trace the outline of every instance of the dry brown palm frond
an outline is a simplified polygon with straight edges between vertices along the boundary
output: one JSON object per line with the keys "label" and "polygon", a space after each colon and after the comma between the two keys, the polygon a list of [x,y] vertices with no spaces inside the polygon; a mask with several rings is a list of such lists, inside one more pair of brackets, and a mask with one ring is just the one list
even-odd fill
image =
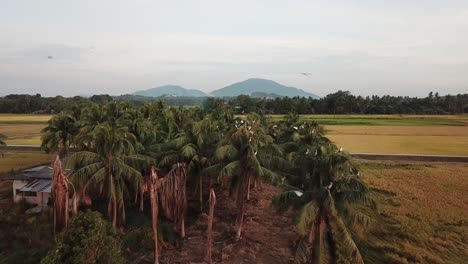
{"label": "dry brown palm frond", "polygon": [[159,201],[158,200],[158,192],[159,182],[158,177],[154,169],[154,167],[151,167],[151,176],[147,178],[147,187],[149,188],[150,194],[152,213],[152,227],[153,231],[154,249],[154,263],[157,264],[159,263],[158,234],[157,230],[158,214],[159,209],[158,206]]}
{"label": "dry brown palm frond", "polygon": [[58,233],[67,227],[68,219],[68,184],[66,178],[63,173],[61,162],[58,155],[53,166],[52,188],[51,197],[52,195],[54,218],[54,232]]}
{"label": "dry brown palm frond", "polygon": [[213,188],[212,187],[210,191],[209,204],[209,217],[208,221],[207,240],[207,260],[209,264],[213,263],[212,260],[212,246],[213,242],[212,235],[212,229],[214,217],[214,209],[216,202],[216,196]]}
{"label": "dry brown palm frond", "polygon": [[161,195],[161,202],[164,214],[167,218],[174,221],[176,225],[181,227],[181,236],[185,238],[184,221],[185,213],[187,209],[187,197],[186,188],[187,172],[185,163],[178,163],[173,166],[173,168],[164,178],[160,183],[159,192]]}

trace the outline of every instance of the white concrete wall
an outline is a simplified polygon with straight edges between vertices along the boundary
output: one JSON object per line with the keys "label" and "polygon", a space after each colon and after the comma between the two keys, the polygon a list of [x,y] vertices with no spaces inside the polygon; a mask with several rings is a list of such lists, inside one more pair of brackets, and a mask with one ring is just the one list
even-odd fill
{"label": "white concrete wall", "polygon": [[29,183],[29,181],[18,180],[14,180],[13,183],[13,194],[14,202],[18,202],[22,200],[23,198],[27,202],[31,204],[33,204],[47,206],[48,198],[50,197],[50,193],[42,193],[40,192],[35,195],[37,196],[24,196],[20,194],[16,194],[16,189],[20,189]]}

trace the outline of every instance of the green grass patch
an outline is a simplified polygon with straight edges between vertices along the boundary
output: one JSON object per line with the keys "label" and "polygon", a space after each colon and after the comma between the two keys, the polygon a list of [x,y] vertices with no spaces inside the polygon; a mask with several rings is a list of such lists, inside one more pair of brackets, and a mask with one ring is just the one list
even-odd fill
{"label": "green grass patch", "polygon": [[[438,126],[442,125],[459,126],[466,126],[468,122],[468,115],[420,115],[422,116],[414,115],[300,115],[300,120],[307,121],[315,121],[322,125],[352,125],[383,126]],[[269,115],[270,119],[274,121],[282,121],[285,115]]]}

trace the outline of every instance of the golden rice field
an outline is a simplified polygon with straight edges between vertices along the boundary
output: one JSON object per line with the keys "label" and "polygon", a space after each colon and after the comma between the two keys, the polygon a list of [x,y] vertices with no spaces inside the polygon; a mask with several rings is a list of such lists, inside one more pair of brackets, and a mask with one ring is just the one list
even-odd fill
{"label": "golden rice field", "polygon": [[328,131],[327,136],[338,145],[342,146],[346,151],[357,153],[376,153],[399,154],[430,154],[435,155],[439,154],[452,155],[468,155],[468,126],[335,126],[325,126]]}
{"label": "golden rice field", "polygon": [[37,152],[31,151],[32,152],[24,151],[13,151],[3,150],[3,157],[0,153],[0,175],[8,174],[13,171],[17,172],[27,168],[42,164],[45,164],[53,161],[54,156],[46,154],[41,152]]}
{"label": "golden rice field", "polygon": [[[366,153],[411,154],[468,155],[468,115],[347,115],[302,115],[301,120],[315,120],[326,127],[329,138],[349,152]],[[0,114],[0,133],[8,136],[6,143],[12,145],[40,145],[40,130],[45,126],[51,115]],[[271,120],[281,120],[285,115],[270,115]]]}
{"label": "golden rice field", "polygon": [[369,185],[379,207],[377,213],[372,213],[373,223],[366,231],[367,235],[359,238],[359,245],[367,263],[426,263],[430,264],[445,263],[466,263],[468,256],[468,164],[373,162],[360,163],[363,178]]}
{"label": "golden rice field", "polygon": [[53,115],[42,115],[20,114],[0,114],[0,134],[5,134],[8,138],[5,142],[10,145],[40,145],[40,131],[46,126],[47,122]]}

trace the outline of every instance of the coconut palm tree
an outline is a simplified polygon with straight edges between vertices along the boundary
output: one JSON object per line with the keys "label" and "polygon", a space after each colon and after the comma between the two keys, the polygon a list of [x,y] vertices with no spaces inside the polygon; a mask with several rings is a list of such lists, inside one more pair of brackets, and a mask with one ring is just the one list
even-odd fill
{"label": "coconut palm tree", "polygon": [[51,118],[48,122],[48,126],[41,130],[41,140],[42,142],[41,147],[48,153],[57,153],[61,157],[65,156],[69,151],[70,147],[74,144],[74,140],[78,132],[77,122],[71,115],[62,113]]}
{"label": "coconut palm tree", "polygon": [[125,203],[126,197],[129,197],[129,188],[136,189],[140,189],[143,183],[143,178],[138,168],[137,164],[144,159],[136,153],[137,143],[135,135],[129,132],[127,127],[114,127],[106,123],[97,126],[93,131],[91,143],[91,150],[78,152],[71,155],[66,162],[67,167],[75,169],[75,172],[71,176],[72,181],[81,194],[86,197],[89,195],[107,200],[108,208],[108,215],[111,216],[114,229],[117,224],[117,215],[119,214],[122,223],[125,223]]}
{"label": "coconut palm tree", "polygon": [[[214,121],[211,114],[207,114],[202,120],[192,123],[174,139],[168,142],[158,145],[161,159],[160,166],[164,167],[168,167],[178,162],[184,162],[188,164],[188,174],[197,181],[195,181],[196,192],[198,192],[201,212],[203,211],[203,170],[209,166],[209,159],[213,154],[217,143],[221,137],[218,122]],[[212,183],[212,178],[210,178],[210,187]]]}
{"label": "coconut palm tree", "polygon": [[215,152],[214,159],[216,164],[209,167],[204,171],[209,175],[217,174],[222,183],[230,185],[231,194],[234,194],[237,205],[236,234],[234,239],[239,240],[241,235],[243,219],[245,211],[245,203],[250,186],[250,182],[253,177],[258,175],[267,179],[272,182],[277,182],[278,178],[277,174],[262,165],[261,155],[259,155],[259,150],[268,150],[261,147],[272,143],[272,138],[265,133],[263,128],[257,115],[252,115],[247,116],[247,120],[236,119],[231,130],[227,134],[225,138],[220,143],[220,145]]}
{"label": "coconut palm tree", "polygon": [[374,207],[375,205],[370,195],[368,187],[359,177],[359,171],[352,164],[349,155],[341,151],[333,144],[328,141],[322,136],[315,136],[314,125],[304,124],[302,128],[298,127],[298,135],[295,142],[290,143],[289,147],[296,146],[295,150],[289,153],[288,157],[294,168],[291,174],[296,174],[296,177],[289,177],[296,186],[286,186],[284,192],[274,199],[273,203],[279,211],[284,211],[291,206],[299,209],[296,227],[301,239],[296,252],[296,263],[332,263],[346,261],[353,263],[363,263],[362,258],[348,228],[349,224],[359,224],[368,225],[369,217],[365,214],[353,208],[353,203],[363,203]]}

